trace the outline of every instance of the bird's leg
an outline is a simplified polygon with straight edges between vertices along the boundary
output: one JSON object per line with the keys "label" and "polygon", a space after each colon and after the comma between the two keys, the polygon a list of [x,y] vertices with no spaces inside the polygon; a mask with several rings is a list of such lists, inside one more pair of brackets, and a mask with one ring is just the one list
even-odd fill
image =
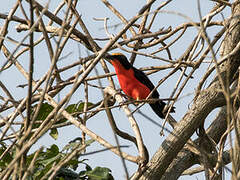
{"label": "bird's leg", "polygon": [[141,100],[138,96],[137,98],[134,102],[133,100],[133,105],[137,106],[136,107],[140,104],[141,104],[141,102],[137,102]]}
{"label": "bird's leg", "polygon": [[122,89],[117,89],[119,90],[115,90],[118,91],[114,94],[113,98],[114,96],[114,100],[116,95],[120,95],[126,99],[126,100],[123,101],[119,103],[119,105],[120,107],[124,105],[125,103],[126,105],[126,101],[127,102],[132,98],[126,95],[127,94],[122,93]]}
{"label": "bird's leg", "polygon": [[137,97],[136,101],[138,101],[134,103],[137,105],[137,106],[143,102],[138,102],[139,101],[143,99],[141,99],[138,97]]}
{"label": "bird's leg", "polygon": [[114,100],[116,95],[120,95],[124,97],[127,96],[121,92],[123,90],[119,89],[115,91],[117,92],[115,93],[113,99],[114,97]]}
{"label": "bird's leg", "polygon": [[124,94],[123,93],[123,98],[124,96],[125,100],[119,103],[120,107],[127,104],[133,103],[134,105],[134,102],[132,98]]}

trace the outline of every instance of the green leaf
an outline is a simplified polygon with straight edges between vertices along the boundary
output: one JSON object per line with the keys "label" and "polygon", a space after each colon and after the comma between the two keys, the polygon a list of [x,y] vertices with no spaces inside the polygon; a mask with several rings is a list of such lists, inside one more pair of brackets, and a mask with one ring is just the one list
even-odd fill
{"label": "green leaf", "polygon": [[[45,120],[47,116],[51,113],[54,108],[53,106],[47,103],[43,103],[41,106],[38,114],[36,120]],[[72,104],[70,105],[66,108],[65,109],[68,113],[73,114],[71,113],[81,112],[83,111],[84,105],[86,103],[82,102],[77,104]],[[89,107],[95,104],[88,102],[87,106]],[[38,105],[35,105],[35,109],[37,106]]]}
{"label": "green leaf", "polygon": [[111,174],[111,170],[107,168],[101,167],[97,167],[95,168],[91,171],[86,172],[86,175],[92,180],[113,180],[113,176]]}
{"label": "green leaf", "polygon": [[58,153],[59,155],[59,149],[57,145],[53,144],[50,148],[47,148],[46,155],[47,153],[47,157],[52,157],[57,155]]}
{"label": "green leaf", "polygon": [[74,149],[79,146],[82,146],[81,141],[79,142],[71,142],[64,147],[62,151],[67,151],[65,152],[70,151]]}
{"label": "green leaf", "polygon": [[58,155],[51,158],[46,159],[41,161],[41,164],[45,166],[46,167],[53,164],[55,161],[56,163],[60,161],[61,156],[59,153]]}
{"label": "green leaf", "polygon": [[[33,152],[33,153],[28,155],[27,158],[26,164],[29,166],[31,162],[35,155],[35,153],[38,151]],[[39,152],[36,160],[43,159],[44,154],[43,149],[44,148],[40,148],[40,152]]]}
{"label": "green leaf", "polygon": [[[77,104],[72,104],[68,106],[65,110],[69,113],[71,114],[74,113],[79,112],[83,112],[84,104],[86,103],[82,102]],[[93,105],[93,103],[88,102],[87,107],[88,105],[88,107]]]}
{"label": "green leaf", "polygon": [[78,164],[79,164],[78,158],[73,159],[72,157],[72,159],[68,161],[67,166],[72,169],[75,170],[78,168]]}
{"label": "green leaf", "polygon": [[46,118],[51,112],[54,108],[53,109],[53,105],[52,107],[51,105],[47,103],[43,103],[41,106],[38,114],[36,120],[45,120]]}
{"label": "green leaf", "polygon": [[[70,151],[76,148],[77,147],[83,146],[82,145],[82,138],[80,137],[78,137],[73,140],[68,143],[70,144],[68,144],[63,148],[62,152],[65,151]],[[92,139],[89,140],[87,140],[86,139],[85,144],[88,146],[94,142],[96,141]]]}
{"label": "green leaf", "polygon": [[[76,113],[80,113],[83,112],[84,104],[84,103],[83,102],[76,104],[72,104],[68,105],[65,109],[68,113],[73,115],[73,117],[76,117]],[[62,117],[59,121],[56,122],[56,124],[60,124],[63,123],[67,121],[67,119]],[[89,108],[91,106],[95,104],[89,102],[88,105]]]}
{"label": "green leaf", "polygon": [[52,128],[49,134],[54,140],[57,140],[58,136],[58,132],[57,128],[54,128],[53,130]]}
{"label": "green leaf", "polygon": [[74,180],[78,179],[78,174],[75,172],[69,169],[65,168],[61,168],[57,173],[55,179],[57,180],[61,180],[62,178],[62,180],[66,179],[70,180]]}
{"label": "green leaf", "polygon": [[[69,160],[57,173],[55,179],[54,177],[55,180],[68,179],[82,179],[82,180],[87,178],[90,180],[112,180],[111,171],[106,168],[106,170],[102,169],[99,174],[97,170],[97,169],[92,170],[90,166],[86,163],[84,162],[88,159],[83,159],[79,160],[79,155],[76,155]],[[40,179],[52,168],[53,164],[57,164],[69,154],[62,151],[59,151],[59,149],[57,145],[53,144],[53,145],[45,150],[41,149],[41,150],[38,155],[34,165],[34,169],[31,178],[36,180]],[[72,152],[72,150],[76,148],[77,144],[81,142],[81,138],[79,137],[69,142],[71,145],[66,149],[64,150],[69,150],[70,152],[68,153]],[[85,164],[85,170],[78,173],[75,172],[79,165],[80,164],[84,166]],[[29,155],[28,154],[27,161],[27,166],[31,162],[33,157],[36,152]],[[86,140],[86,144],[90,144],[95,141],[91,140]],[[87,172],[89,172],[89,176],[88,177]],[[104,175],[104,171],[105,173],[107,175]],[[102,175],[101,173],[102,170]]]}
{"label": "green leaf", "polygon": [[[11,154],[9,153],[11,152],[7,152],[4,157],[0,160],[0,169],[4,169],[13,159],[13,155]],[[0,155],[7,149],[3,147],[2,147],[0,149]]]}
{"label": "green leaf", "polygon": [[50,164],[49,164],[44,168],[40,171],[37,171],[34,175],[35,177],[33,178],[38,180],[42,178],[52,167],[52,163]]}

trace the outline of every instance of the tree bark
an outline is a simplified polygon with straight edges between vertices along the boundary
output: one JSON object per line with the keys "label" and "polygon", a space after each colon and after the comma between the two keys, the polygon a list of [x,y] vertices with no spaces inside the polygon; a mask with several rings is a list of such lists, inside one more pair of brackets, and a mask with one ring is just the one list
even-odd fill
{"label": "tree bark", "polygon": [[[164,174],[161,180],[177,179],[181,176],[184,171],[188,169],[192,166],[196,164],[199,164],[198,157],[197,155],[196,155],[192,152],[184,148],[179,152],[177,156],[170,165]],[[227,130],[226,113],[226,107],[223,107],[213,122],[210,126],[207,131],[208,136],[209,136],[217,145],[221,137],[225,132]],[[198,143],[200,139],[199,138],[194,141],[196,145]]]}

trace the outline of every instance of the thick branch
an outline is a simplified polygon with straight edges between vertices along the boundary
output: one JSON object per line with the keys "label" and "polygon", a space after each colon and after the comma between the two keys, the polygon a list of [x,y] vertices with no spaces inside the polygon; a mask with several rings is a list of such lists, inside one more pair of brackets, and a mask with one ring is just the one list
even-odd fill
{"label": "thick branch", "polygon": [[[194,155],[191,151],[184,149],[180,151],[177,156],[171,164],[167,170],[162,178],[163,179],[177,179],[181,176],[184,171],[194,165],[199,163],[197,158],[195,154]],[[223,107],[220,111],[216,118],[210,126],[207,131],[208,136],[209,136],[217,145],[221,137],[227,129],[226,114],[226,107]],[[194,141],[197,145],[199,141],[199,138]]]}

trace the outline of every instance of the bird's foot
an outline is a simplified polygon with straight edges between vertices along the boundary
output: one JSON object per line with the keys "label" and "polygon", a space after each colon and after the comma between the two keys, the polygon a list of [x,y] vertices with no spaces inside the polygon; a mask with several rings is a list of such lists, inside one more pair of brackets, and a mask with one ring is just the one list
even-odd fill
{"label": "bird's foot", "polygon": [[126,95],[122,93],[122,91],[123,90],[120,89],[116,90],[116,92],[113,97],[114,97],[115,100],[116,95],[120,95],[125,98],[126,98]]}
{"label": "bird's foot", "polygon": [[123,94],[121,89],[117,89],[119,90],[115,90],[118,91],[114,94],[113,99],[114,97],[114,100],[116,95],[120,95],[125,98],[125,100],[119,103],[120,109],[121,107],[121,106],[129,104],[129,100],[132,99],[125,94]]}
{"label": "bird's foot", "polygon": [[124,105],[127,105],[131,103],[131,101],[132,100],[129,99],[125,100],[119,103],[119,105],[120,107]]}

